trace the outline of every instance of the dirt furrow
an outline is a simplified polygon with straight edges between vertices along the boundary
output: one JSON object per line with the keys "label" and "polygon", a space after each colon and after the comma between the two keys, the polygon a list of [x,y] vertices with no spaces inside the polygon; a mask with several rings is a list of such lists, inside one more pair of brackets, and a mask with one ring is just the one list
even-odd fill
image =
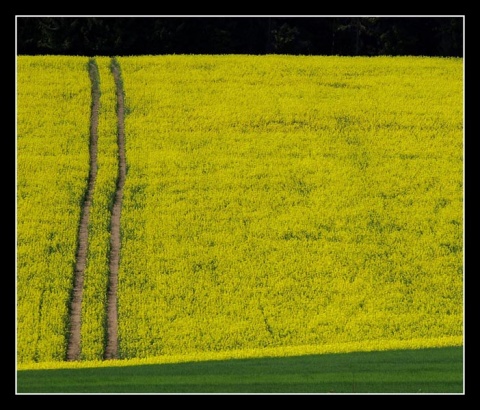
{"label": "dirt furrow", "polygon": [[117,311],[117,298],[118,270],[120,258],[120,249],[121,243],[120,224],[121,210],[123,194],[123,188],[126,176],[125,142],[124,119],[124,100],[123,85],[119,66],[117,60],[113,57],[111,65],[112,74],[113,74],[116,86],[117,104],[117,135],[119,167],[118,166],[117,184],[111,218],[110,259],[110,274],[107,301],[107,341],[104,359],[114,359],[118,357],[118,334]]}
{"label": "dirt furrow", "polygon": [[81,345],[81,339],[80,335],[81,327],[81,314],[84,274],[86,264],[88,245],[88,231],[89,215],[97,173],[97,165],[98,117],[100,101],[99,74],[97,65],[94,59],[90,59],[89,64],[89,74],[91,82],[91,93],[92,99],[91,110],[89,154],[90,158],[89,163],[90,168],[89,173],[87,189],[84,199],[78,235],[78,241],[74,274],[74,285],[70,308],[70,325],[67,350],[67,361],[74,361],[80,359]]}

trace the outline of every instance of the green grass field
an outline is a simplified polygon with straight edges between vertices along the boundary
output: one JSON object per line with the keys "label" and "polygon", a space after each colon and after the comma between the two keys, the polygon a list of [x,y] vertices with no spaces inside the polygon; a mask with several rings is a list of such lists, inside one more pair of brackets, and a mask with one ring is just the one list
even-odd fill
{"label": "green grass field", "polygon": [[449,347],[427,349],[301,356],[297,357],[248,359],[153,365],[78,369],[32,370],[19,371],[17,375],[17,393],[328,393],[463,393],[463,347]]}

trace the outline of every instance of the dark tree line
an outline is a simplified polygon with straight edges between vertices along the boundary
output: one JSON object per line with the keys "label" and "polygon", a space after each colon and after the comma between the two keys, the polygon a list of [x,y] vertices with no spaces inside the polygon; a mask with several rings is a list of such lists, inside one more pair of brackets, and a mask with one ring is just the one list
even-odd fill
{"label": "dark tree line", "polygon": [[404,55],[463,56],[463,17],[457,17],[17,17],[17,54],[104,55],[175,54],[292,54],[315,55]]}

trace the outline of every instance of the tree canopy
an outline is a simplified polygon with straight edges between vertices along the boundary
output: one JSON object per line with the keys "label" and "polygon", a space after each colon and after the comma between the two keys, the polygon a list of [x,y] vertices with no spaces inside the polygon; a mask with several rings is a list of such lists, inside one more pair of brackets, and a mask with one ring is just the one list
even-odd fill
{"label": "tree canopy", "polygon": [[463,56],[463,29],[464,19],[460,17],[261,17],[241,17],[17,17],[17,54],[108,55],[171,54],[279,54],[371,56],[381,55]]}

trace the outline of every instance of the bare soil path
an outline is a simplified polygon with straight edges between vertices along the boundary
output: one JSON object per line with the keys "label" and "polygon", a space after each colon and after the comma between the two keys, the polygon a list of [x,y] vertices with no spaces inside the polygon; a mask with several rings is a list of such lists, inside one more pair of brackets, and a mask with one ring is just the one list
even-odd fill
{"label": "bare soil path", "polygon": [[100,101],[100,96],[99,75],[98,68],[94,59],[90,59],[89,64],[89,74],[92,86],[91,90],[92,100],[91,110],[90,141],[89,153],[90,159],[90,166],[87,189],[84,200],[79,228],[75,270],[74,285],[70,309],[70,330],[67,349],[67,360],[72,361],[79,360],[81,351],[80,344],[81,312],[83,287],[88,245],[88,228],[89,216],[97,172],[97,165],[98,117]]}
{"label": "bare soil path", "polygon": [[[88,246],[88,231],[89,217],[97,172],[98,123],[99,119],[100,93],[99,74],[97,65],[93,57],[89,62],[89,74],[92,86],[91,96],[92,95],[89,153],[90,157],[90,168],[87,189],[84,200],[79,228],[73,293],[70,308],[70,325],[67,352],[67,361],[80,360],[81,350],[81,313],[83,288]],[[117,138],[119,163],[116,188],[110,223],[110,248],[109,271],[109,282],[107,298],[107,337],[104,357],[106,360],[118,358],[117,292],[121,242],[120,223],[123,189],[126,176],[124,117],[124,104],[123,85],[117,60],[112,58],[111,69],[116,85],[117,107]]]}
{"label": "bare soil path", "polygon": [[110,260],[110,274],[107,301],[107,341],[104,359],[114,359],[118,357],[118,334],[117,311],[117,298],[118,270],[120,258],[120,248],[121,244],[120,225],[121,210],[123,194],[123,188],[126,176],[125,141],[124,118],[124,100],[123,85],[119,66],[117,60],[113,57],[111,65],[112,74],[113,74],[116,86],[117,104],[117,136],[119,165],[117,179],[117,184],[111,218]]}

